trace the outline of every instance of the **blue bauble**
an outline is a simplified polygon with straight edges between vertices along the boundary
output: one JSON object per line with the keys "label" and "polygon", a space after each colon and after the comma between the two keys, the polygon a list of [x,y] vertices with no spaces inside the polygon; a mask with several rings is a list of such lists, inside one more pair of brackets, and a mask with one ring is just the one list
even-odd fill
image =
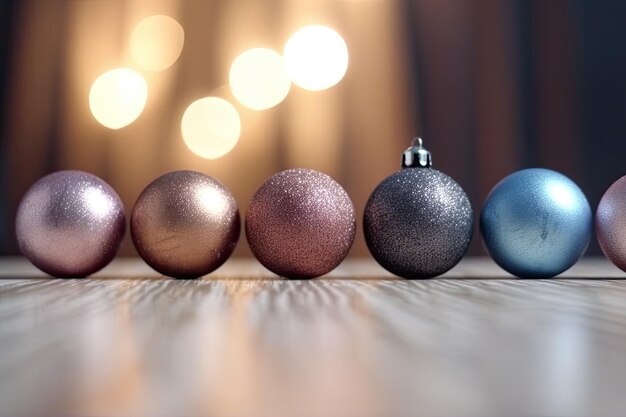
{"label": "blue bauble", "polygon": [[560,274],[572,266],[582,255],[588,246],[592,232],[592,214],[590,206],[584,194],[576,184],[564,175],[547,169],[534,168],[518,171],[505,178],[496,185],[488,195],[480,216],[480,230],[487,250],[497,264],[509,272],[520,277],[531,278],[547,278]]}

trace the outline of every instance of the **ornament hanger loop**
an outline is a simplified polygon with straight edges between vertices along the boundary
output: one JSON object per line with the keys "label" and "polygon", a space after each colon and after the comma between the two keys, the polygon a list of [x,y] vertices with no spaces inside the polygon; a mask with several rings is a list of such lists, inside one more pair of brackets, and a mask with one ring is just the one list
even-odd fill
{"label": "ornament hanger loop", "polygon": [[412,146],[408,148],[403,152],[402,157],[402,168],[432,168],[432,158],[430,152],[423,147],[423,140],[419,137],[415,137],[412,141]]}

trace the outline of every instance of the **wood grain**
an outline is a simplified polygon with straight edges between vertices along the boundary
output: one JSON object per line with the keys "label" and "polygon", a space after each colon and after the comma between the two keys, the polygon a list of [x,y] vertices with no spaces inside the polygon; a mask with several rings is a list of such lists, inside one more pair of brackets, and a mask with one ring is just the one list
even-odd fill
{"label": "wood grain", "polygon": [[626,281],[618,279],[626,276],[602,259],[586,259],[558,280],[513,280],[487,259],[468,259],[440,280],[408,281],[393,278],[370,260],[347,261],[329,276],[309,281],[287,281],[274,277],[252,260],[232,260],[208,279],[177,281],[158,276],[137,259],[119,260],[91,279],[59,280],[46,278],[21,259],[0,260],[0,415],[161,416],[223,416],[556,415],[622,415],[626,407]]}

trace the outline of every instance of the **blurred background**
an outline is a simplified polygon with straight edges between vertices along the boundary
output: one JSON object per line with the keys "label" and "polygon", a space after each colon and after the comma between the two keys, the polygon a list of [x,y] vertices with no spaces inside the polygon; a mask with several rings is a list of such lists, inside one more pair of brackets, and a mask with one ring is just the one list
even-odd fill
{"label": "blurred background", "polygon": [[[175,169],[193,169],[212,175],[233,191],[243,216],[252,194],[274,172],[293,167],[308,167],[328,173],[344,186],[355,202],[360,227],[351,256],[368,256],[359,221],[369,194],[382,179],[399,168],[401,153],[418,134],[432,153],[435,167],[456,179],[467,190],[477,215],[488,192],[500,179],[518,169],[539,166],[561,171],[582,186],[594,210],[602,194],[626,169],[626,1],[544,0],[212,0],[194,1],[172,0],[1,0],[0,9],[0,254],[18,254],[14,233],[14,215],[21,196],[40,176],[63,168],[89,171],[108,181],[122,197],[128,214],[142,189],[157,176]],[[346,43],[349,59],[345,75],[340,67],[332,85],[317,90],[283,82],[270,65],[266,75],[280,86],[264,104],[245,102],[246,69],[260,69],[262,65],[243,64],[243,75],[234,72],[236,58],[251,48],[270,48],[287,61],[286,44],[294,33],[307,25],[323,25],[333,29]],[[102,111],[110,86],[93,84],[102,74],[119,67],[129,68],[140,81],[126,87],[140,95],[130,122],[103,121]],[[197,137],[184,134],[183,117],[192,101],[211,96],[227,100],[216,121],[232,120],[235,125],[215,127],[230,141],[225,148]],[[159,14],[172,18],[162,26],[138,29],[143,20]],[[469,254],[485,254],[477,230]],[[235,255],[251,255],[242,235]],[[136,254],[128,237],[120,253],[129,256]],[[335,55],[329,65],[335,65],[344,57]],[[600,254],[594,242],[587,253]]]}

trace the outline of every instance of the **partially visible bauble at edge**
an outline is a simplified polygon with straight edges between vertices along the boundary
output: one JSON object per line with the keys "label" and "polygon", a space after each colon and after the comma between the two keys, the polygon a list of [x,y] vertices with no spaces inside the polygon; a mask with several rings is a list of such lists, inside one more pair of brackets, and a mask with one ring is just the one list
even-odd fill
{"label": "partially visible bauble at edge", "polygon": [[232,194],[225,186],[210,176],[196,171],[173,171],[156,179],[145,188],[135,203],[131,216],[131,234],[136,249],[146,263],[161,274],[176,278],[195,278],[208,274],[222,265],[232,254],[238,241],[240,233],[240,219],[238,207]]}
{"label": "partially visible bauble at edge", "polygon": [[429,167],[403,168],[383,180],[372,193],[367,203],[364,214],[364,234],[368,248],[378,263],[393,274],[410,279],[419,279],[435,277],[444,273],[456,265],[468,250],[473,231],[473,212],[469,199],[460,185],[446,174]]}
{"label": "partially visible bauble at edge", "polygon": [[346,191],[328,175],[311,169],[291,169],[277,173],[269,178],[257,191],[252,198],[246,216],[245,230],[249,245],[254,255],[266,268],[283,277],[294,279],[305,279],[318,277],[331,271],[346,257],[353,243],[356,229],[356,218],[354,206]]}
{"label": "partially visible bauble at edge", "polygon": [[106,266],[116,255],[125,233],[125,217],[123,205],[118,195],[105,181],[90,173],[72,170],[54,172],[43,177],[33,184],[23,197],[17,211],[16,222],[16,238],[22,253],[38,268],[50,275],[63,278],[84,277],[94,273]]}
{"label": "partially visible bauble at edge", "polygon": [[596,212],[595,223],[595,228],[597,239],[602,250],[606,257],[619,268],[626,272],[626,175],[616,181],[610,186],[601,199]]}
{"label": "partially visible bauble at edge", "polygon": [[496,263],[511,274],[524,278],[549,278],[564,272],[576,263],[584,253],[591,238],[593,225],[591,208],[582,190],[570,179],[564,175],[551,170],[540,168],[532,168],[515,172],[497,183],[487,197],[480,216],[480,229],[486,249]]}

